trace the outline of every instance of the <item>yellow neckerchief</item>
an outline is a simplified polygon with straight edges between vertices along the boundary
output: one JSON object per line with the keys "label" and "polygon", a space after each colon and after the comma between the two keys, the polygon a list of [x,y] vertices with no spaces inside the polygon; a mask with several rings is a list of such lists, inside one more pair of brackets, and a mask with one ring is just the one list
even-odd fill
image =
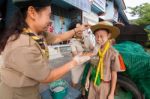
{"label": "yellow neckerchief", "polygon": [[43,55],[47,57],[48,60],[49,56],[49,51],[47,45],[46,47],[46,42],[41,38],[37,35],[33,33],[30,29],[24,28],[23,31],[23,33],[25,33],[29,35],[33,40],[37,42],[40,47],[43,54]]}
{"label": "yellow neckerchief", "polygon": [[110,42],[108,40],[105,46],[103,51],[102,52],[99,48],[98,55],[99,53],[99,59],[100,57],[99,62],[97,67],[96,76],[94,82],[94,84],[95,86],[98,78],[98,74],[100,73],[100,79],[104,80],[104,57],[110,46]]}

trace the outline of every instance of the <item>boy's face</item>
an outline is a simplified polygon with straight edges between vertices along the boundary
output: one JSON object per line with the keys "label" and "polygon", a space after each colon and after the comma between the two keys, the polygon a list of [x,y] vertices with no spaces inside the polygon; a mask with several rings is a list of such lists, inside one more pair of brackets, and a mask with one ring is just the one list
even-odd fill
{"label": "boy's face", "polygon": [[107,40],[109,39],[111,34],[109,33],[105,30],[99,30],[95,32],[95,36],[97,44],[104,45]]}

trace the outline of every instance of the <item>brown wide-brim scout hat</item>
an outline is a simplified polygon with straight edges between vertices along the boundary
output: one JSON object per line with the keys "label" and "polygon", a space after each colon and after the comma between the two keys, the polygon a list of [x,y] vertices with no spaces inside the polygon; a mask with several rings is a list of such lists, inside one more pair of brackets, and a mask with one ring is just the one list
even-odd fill
{"label": "brown wide-brim scout hat", "polygon": [[107,21],[101,21],[103,22],[99,22],[98,24],[91,26],[91,29],[94,34],[95,34],[96,31],[101,29],[105,29],[109,30],[109,33],[111,33],[111,37],[109,38],[117,38],[119,36],[120,32],[119,27],[118,29],[115,25],[114,27],[113,24],[111,22]]}
{"label": "brown wide-brim scout hat", "polygon": [[41,7],[50,6],[51,4],[51,0],[13,0],[13,4],[19,8],[25,8],[31,6],[37,7]]}

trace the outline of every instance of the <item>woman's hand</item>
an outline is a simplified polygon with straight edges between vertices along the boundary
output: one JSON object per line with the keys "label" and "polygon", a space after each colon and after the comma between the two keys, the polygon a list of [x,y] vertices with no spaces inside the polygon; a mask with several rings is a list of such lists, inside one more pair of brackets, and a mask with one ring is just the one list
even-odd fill
{"label": "woman's hand", "polygon": [[108,99],[114,99],[114,94],[109,94]]}
{"label": "woman's hand", "polygon": [[92,57],[93,56],[93,52],[83,52],[82,55]]}
{"label": "woman's hand", "polygon": [[76,65],[80,65],[88,61],[89,59],[90,61],[90,56],[86,55],[82,55],[82,53],[81,53],[77,55],[73,58],[73,61],[77,62],[76,63]]}
{"label": "woman's hand", "polygon": [[82,32],[87,29],[89,28],[89,24],[83,24],[81,25],[76,28],[75,27],[75,32]]}
{"label": "woman's hand", "polygon": [[89,89],[90,83],[89,79],[87,79],[85,84],[85,88],[87,92]]}

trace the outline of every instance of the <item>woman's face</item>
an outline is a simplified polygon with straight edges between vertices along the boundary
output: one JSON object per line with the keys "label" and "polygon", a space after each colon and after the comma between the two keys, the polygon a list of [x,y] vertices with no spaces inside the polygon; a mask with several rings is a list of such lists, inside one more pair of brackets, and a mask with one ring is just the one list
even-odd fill
{"label": "woman's face", "polygon": [[[82,38],[82,32],[77,32],[76,35],[77,37]],[[78,22],[76,25],[77,28],[81,26],[80,22],[79,24]]]}
{"label": "woman's face", "polygon": [[28,13],[33,23],[31,24],[34,25],[34,29],[35,28],[37,32],[42,32],[47,31],[47,30],[49,26],[51,21],[50,20],[51,12],[51,8],[52,7],[48,6],[46,7],[45,7],[41,9],[38,11],[35,10],[34,7],[30,8],[29,6],[28,11],[30,13]]}
{"label": "woman's face", "polygon": [[96,42],[101,45],[105,44],[105,42],[109,39],[110,35],[110,33],[109,33],[105,30],[99,30],[95,32],[95,34]]}

